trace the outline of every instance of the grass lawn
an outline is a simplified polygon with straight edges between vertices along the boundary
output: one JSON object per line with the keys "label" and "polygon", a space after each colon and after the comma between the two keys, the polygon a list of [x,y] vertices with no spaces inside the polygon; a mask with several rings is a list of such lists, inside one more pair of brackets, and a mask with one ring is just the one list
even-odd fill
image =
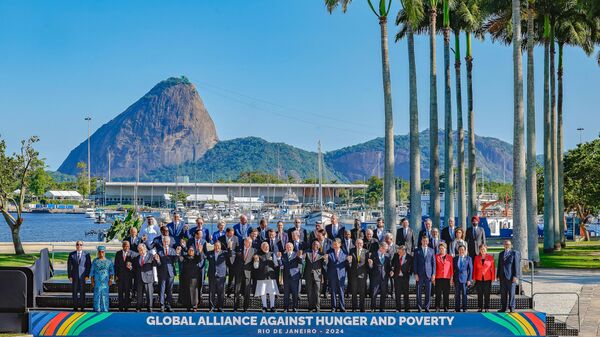
{"label": "grass lawn", "polygon": [[566,248],[564,248],[560,251],[549,254],[543,254],[543,244],[540,249],[540,253],[541,267],[548,268],[571,268],[594,269],[600,269],[600,241],[593,241],[585,242],[568,242]]}
{"label": "grass lawn", "polygon": [[[30,266],[39,257],[39,253],[35,253],[33,254],[27,254],[18,256],[14,254],[0,254],[0,267],[12,266],[16,266],[20,267],[25,266]],[[50,252],[50,258],[55,265],[66,264],[69,252],[54,252],[54,258]],[[105,254],[110,260],[114,259],[115,253],[109,252]],[[92,260],[95,258],[96,254],[94,251],[91,255]]]}

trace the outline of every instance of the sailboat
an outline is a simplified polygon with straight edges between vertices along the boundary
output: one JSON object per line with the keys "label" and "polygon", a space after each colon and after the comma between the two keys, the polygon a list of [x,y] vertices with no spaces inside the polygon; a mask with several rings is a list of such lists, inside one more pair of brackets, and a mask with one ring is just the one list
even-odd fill
{"label": "sailboat", "polygon": [[305,222],[307,226],[315,226],[318,220],[322,222],[323,226],[331,224],[331,218],[333,213],[324,209],[323,204],[323,191],[322,187],[323,177],[323,160],[320,140],[318,143],[318,197],[319,199],[318,208],[312,210],[307,214],[305,218]]}

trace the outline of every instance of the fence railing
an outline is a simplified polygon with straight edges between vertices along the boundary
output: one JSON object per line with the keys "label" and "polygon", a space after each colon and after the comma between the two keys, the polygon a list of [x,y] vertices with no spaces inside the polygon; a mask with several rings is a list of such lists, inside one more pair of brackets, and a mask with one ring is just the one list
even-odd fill
{"label": "fence railing", "polygon": [[533,308],[535,311],[535,298],[541,295],[574,295],[576,298],[577,313],[572,313],[572,309],[569,313],[560,313],[546,312],[545,311],[546,315],[567,317],[566,322],[569,317],[577,317],[577,321],[578,331],[582,330],[581,329],[580,310],[580,297],[578,293],[574,292],[537,292],[532,295]]}

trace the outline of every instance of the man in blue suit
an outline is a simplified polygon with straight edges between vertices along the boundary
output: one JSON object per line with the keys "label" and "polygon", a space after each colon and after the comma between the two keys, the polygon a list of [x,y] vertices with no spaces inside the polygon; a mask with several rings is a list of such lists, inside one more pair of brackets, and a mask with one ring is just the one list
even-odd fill
{"label": "man in blue suit", "polygon": [[418,239],[420,240],[424,235],[427,236],[428,240],[428,245],[430,248],[434,248],[433,243],[433,236],[432,221],[430,218],[426,218],[424,222],[424,224],[425,228],[419,232]]}
{"label": "man in blue suit", "polygon": [[209,263],[208,276],[209,274],[209,292],[210,312],[216,311],[221,313],[222,311],[225,293],[225,279],[227,275],[227,267],[230,260],[230,256],[226,252],[221,249],[221,241],[214,242],[214,251],[206,253],[206,257]]}
{"label": "man in blue suit", "polygon": [[333,241],[333,250],[325,256],[327,275],[331,297],[332,308],[332,312],[338,311],[345,312],[344,295],[344,289],[346,277],[346,270],[348,263],[346,256],[341,249],[341,239],[337,239]]}
{"label": "man in blue suit", "polygon": [[[303,259],[303,250],[294,251],[294,245],[289,241],[285,246],[285,250],[284,254],[278,253],[280,266],[282,267],[284,290],[284,307],[287,312],[297,312],[298,304],[298,298],[301,276],[301,270]],[[289,299],[291,294],[292,299],[291,308]]]}
{"label": "man in blue suit", "polygon": [[472,282],[471,282],[473,275],[473,261],[467,254],[467,249],[464,245],[460,245],[458,249],[459,253],[458,256],[455,256],[453,261],[455,294],[455,308],[456,312],[467,312],[467,291]]}
{"label": "man in blue suit", "polygon": [[[164,238],[162,249],[157,249],[157,254],[159,257],[157,272],[158,272],[159,288],[159,296],[161,308],[161,312],[167,311],[171,313],[172,293],[173,284],[176,273],[174,264],[177,258],[178,252],[174,249],[171,246],[168,238]],[[176,250],[181,251],[180,246]]]}
{"label": "man in blue suit", "polygon": [[189,232],[190,232],[188,239],[192,237],[194,237],[195,233],[199,231],[203,232],[203,238],[209,242],[210,243],[212,242],[211,239],[210,233],[208,228],[204,227],[204,220],[200,217],[199,216],[196,220],[196,227],[192,228]]}
{"label": "man in blue suit", "polygon": [[515,310],[515,292],[517,283],[521,273],[520,258],[519,252],[512,249],[512,244],[510,240],[504,240],[504,250],[498,256],[497,277],[500,283],[501,303],[501,308],[498,312],[506,312],[507,308],[512,312]]}
{"label": "man in blue suit", "polygon": [[76,241],[76,251],[70,252],[67,264],[67,271],[69,280],[72,284],[72,294],[73,310],[75,311],[79,310],[83,311],[85,307],[85,282],[89,277],[91,266],[91,259],[89,254],[83,251],[83,241]]}
{"label": "man in blue suit", "polygon": [[336,215],[334,213],[331,218],[331,224],[327,225],[325,229],[329,238],[333,240],[337,238],[342,239],[344,238],[345,227],[342,225],[338,223],[338,219]]}
{"label": "man in blue suit", "polygon": [[184,226],[187,226],[186,225],[181,219],[181,217],[179,213],[175,212],[173,215],[173,220],[172,222],[167,224],[166,227],[167,227],[169,231],[169,235],[176,238],[180,238],[184,232]]}
{"label": "man in blue suit", "polygon": [[150,249],[154,249],[158,250],[163,249],[163,242],[168,238],[169,243],[171,248],[175,248],[176,244],[178,243],[172,235],[171,237],[169,230],[167,226],[164,226],[160,228],[161,235],[154,238],[152,242],[148,248]]}
{"label": "man in blue suit", "polygon": [[[417,285],[417,299],[418,311],[421,312],[424,308],[425,312],[429,312],[432,278],[434,275],[436,268],[434,251],[429,245],[429,239],[427,235],[423,235],[421,238],[421,246],[414,251],[414,272]],[[425,303],[422,302],[423,287],[425,290]]]}
{"label": "man in blue suit", "polygon": [[388,282],[391,271],[391,260],[389,255],[387,254],[388,246],[386,242],[382,242],[379,246],[379,248],[377,252],[371,255],[368,261],[370,270],[371,304],[371,311],[374,312],[376,308],[376,300],[378,293],[380,296],[379,307],[379,311],[383,312],[385,308],[385,302],[388,291]]}
{"label": "man in blue suit", "polygon": [[252,231],[252,227],[248,224],[248,221],[246,215],[242,214],[239,218],[239,223],[234,225],[233,229],[235,234],[238,238],[238,242],[241,242],[250,235]]}

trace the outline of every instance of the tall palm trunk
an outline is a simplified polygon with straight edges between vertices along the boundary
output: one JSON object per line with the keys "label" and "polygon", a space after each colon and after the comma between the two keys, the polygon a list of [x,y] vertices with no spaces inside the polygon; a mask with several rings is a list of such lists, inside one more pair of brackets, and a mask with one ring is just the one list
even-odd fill
{"label": "tall palm trunk", "polygon": [[454,31],[455,37],[455,70],[457,117],[457,152],[458,172],[457,179],[458,197],[458,221],[457,226],[462,227],[464,232],[466,229],[466,213],[465,168],[464,137],[463,119],[462,110],[461,72],[460,47],[460,31]]}
{"label": "tall palm trunk", "polygon": [[529,259],[538,265],[539,259],[537,221],[537,161],[536,154],[535,95],[534,52],[534,23],[533,0],[529,0],[528,5],[527,34],[528,34],[527,45],[527,191],[527,211],[528,233],[528,241]]}
{"label": "tall palm trunk", "polygon": [[418,233],[421,229],[421,185],[420,162],[419,127],[417,84],[416,63],[415,57],[414,34],[412,27],[409,25],[407,34],[408,50],[409,74],[410,112],[410,225],[414,233]]}
{"label": "tall palm trunk", "polygon": [[476,187],[477,189],[476,166],[476,155],[474,123],[473,97],[472,78],[473,61],[471,45],[471,33],[466,31],[466,55],[465,57],[467,73],[467,96],[468,110],[467,114],[468,132],[468,145],[467,149],[468,155],[468,214],[469,218],[478,214],[477,196]]}
{"label": "tall palm trunk", "polygon": [[521,37],[520,0],[512,0],[513,36],[513,60],[514,82],[514,130],[513,153],[514,162],[513,185],[513,234],[515,250],[519,251],[523,257],[528,256],[526,200],[525,192],[526,182],[526,168],[525,157],[524,124],[523,93],[523,74],[521,54]]}
{"label": "tall palm trunk", "polygon": [[557,126],[557,153],[558,169],[557,167],[558,175],[558,220],[560,232],[560,244],[563,249],[566,245],[566,241],[564,233],[564,221],[565,217],[564,210],[565,210],[564,203],[564,175],[563,151],[564,145],[563,112],[563,50],[564,44],[559,42],[559,51],[557,77],[558,93]]}
{"label": "tall palm trunk", "polygon": [[396,197],[395,188],[394,165],[394,138],[392,104],[391,81],[389,59],[387,24],[387,16],[379,16],[381,36],[381,48],[382,64],[383,82],[384,96],[385,118],[385,152],[384,175],[384,219],[386,227],[392,233],[396,233]]}
{"label": "tall palm trunk", "polygon": [[439,155],[438,132],[437,84],[436,55],[436,20],[437,10],[435,4],[430,7],[430,25],[429,29],[430,33],[430,215],[435,226],[439,226],[440,222],[440,198],[439,187],[440,183],[439,176]]}
{"label": "tall palm trunk", "polygon": [[550,62],[549,19],[546,14],[544,25],[544,253],[550,253],[554,251],[554,219],[552,207],[553,194],[552,175],[552,154],[551,118],[550,95],[550,68],[549,64]]}
{"label": "tall palm trunk", "polygon": [[554,250],[561,250],[560,241],[560,222],[558,208],[558,171],[557,148],[556,98],[556,83],[555,60],[555,22],[551,20],[550,33],[550,71],[551,123],[551,158],[552,162],[551,167],[552,168],[551,181],[553,193],[552,194],[552,205],[554,232]]}
{"label": "tall palm trunk", "polygon": [[451,99],[451,85],[450,62],[450,38],[449,17],[448,0],[443,0],[444,16],[443,22],[444,26],[443,32],[444,44],[444,65],[445,87],[444,95],[445,107],[445,134],[444,149],[445,153],[444,170],[445,179],[444,204],[444,214],[445,224],[447,225],[449,219],[454,219],[454,195],[453,191],[454,187],[453,152],[453,133],[452,122]]}

